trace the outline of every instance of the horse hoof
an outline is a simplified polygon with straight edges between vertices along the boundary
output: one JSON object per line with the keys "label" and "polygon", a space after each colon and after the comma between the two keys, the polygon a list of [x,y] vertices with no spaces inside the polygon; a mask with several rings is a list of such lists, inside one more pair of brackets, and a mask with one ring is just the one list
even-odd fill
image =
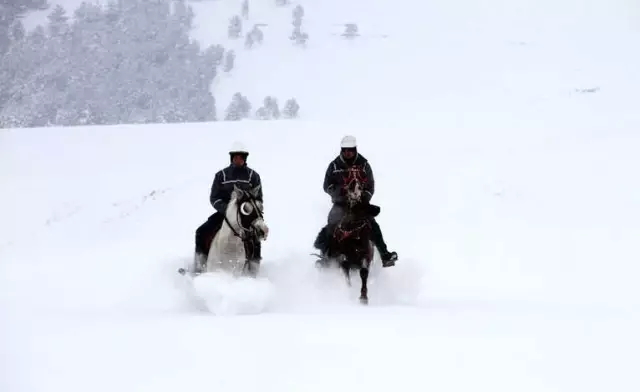
{"label": "horse hoof", "polygon": [[366,305],[368,305],[368,297],[364,296],[361,296],[359,299],[361,304]]}

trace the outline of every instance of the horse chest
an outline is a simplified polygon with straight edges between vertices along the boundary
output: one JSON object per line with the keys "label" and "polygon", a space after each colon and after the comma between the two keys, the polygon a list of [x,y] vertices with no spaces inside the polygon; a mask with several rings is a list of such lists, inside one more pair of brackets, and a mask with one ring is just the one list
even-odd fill
{"label": "horse chest", "polygon": [[240,255],[244,253],[244,245],[240,239],[235,237],[225,240],[227,241],[222,241],[221,248],[222,253],[228,255]]}

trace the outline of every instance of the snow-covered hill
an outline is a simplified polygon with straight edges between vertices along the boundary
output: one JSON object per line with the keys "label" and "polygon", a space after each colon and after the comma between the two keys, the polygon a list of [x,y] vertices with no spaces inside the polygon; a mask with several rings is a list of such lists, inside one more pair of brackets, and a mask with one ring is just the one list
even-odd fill
{"label": "snow-covered hill", "polygon": [[[640,189],[637,180],[640,117],[633,102],[638,86],[637,8],[634,2],[485,2],[480,5],[445,2],[335,1],[305,2],[304,26],[310,37],[307,49],[290,46],[290,8],[278,8],[266,1],[251,1],[251,22],[265,23],[265,44],[248,52],[238,47],[237,68],[212,87],[220,103],[238,91],[258,101],[266,94],[298,98],[304,118],[297,121],[248,121],[229,123],[32,129],[0,131],[0,391],[322,391],[330,390],[477,391],[636,391],[640,320],[640,291],[637,287],[640,227]],[[197,312],[184,294],[175,271],[192,254],[194,229],[212,212],[207,195],[214,172],[228,163],[227,150],[234,140],[243,140],[250,148],[249,164],[262,174],[266,217],[272,232],[264,247],[264,271],[271,282],[218,282],[227,289],[228,313],[257,313],[228,317]],[[321,186],[323,175],[344,134],[354,134],[376,173],[377,191],[373,201],[383,207],[379,220],[388,245],[401,255],[397,267],[377,271],[369,308],[360,307],[338,277],[318,277],[308,253],[330,206]],[[208,44],[224,39],[228,19],[240,6],[240,1],[195,2],[198,28],[194,35]],[[358,22],[364,39],[344,42],[331,34],[341,31],[334,23]]]}
{"label": "snow-covered hill", "polygon": [[[545,0],[493,1],[426,1],[302,0],[277,8],[275,0],[249,0],[249,19],[243,21],[243,36],[235,41],[226,38],[230,17],[241,14],[241,0],[207,0],[189,2],[196,12],[194,37],[204,45],[218,44],[237,53],[234,69],[229,73],[221,72],[212,87],[219,113],[223,113],[236,91],[246,95],[256,110],[266,95],[276,96],[281,105],[292,96],[298,100],[303,118],[316,120],[369,118],[414,121],[437,118],[447,123],[494,124],[498,122],[516,124],[536,122],[547,127],[552,123],[559,127],[583,122],[608,127],[637,124],[635,97],[640,85],[640,54],[632,49],[640,39],[640,7],[632,0],[619,0],[582,2]],[[310,35],[305,48],[293,45],[289,38],[292,32],[292,9],[298,4],[303,7],[302,30]],[[244,37],[256,23],[264,33],[264,43],[249,49],[244,49]],[[360,36],[351,41],[341,38],[345,23],[357,23]],[[46,22],[46,11],[27,18],[27,27]],[[51,4],[63,4],[71,11],[81,0],[51,0]]]}

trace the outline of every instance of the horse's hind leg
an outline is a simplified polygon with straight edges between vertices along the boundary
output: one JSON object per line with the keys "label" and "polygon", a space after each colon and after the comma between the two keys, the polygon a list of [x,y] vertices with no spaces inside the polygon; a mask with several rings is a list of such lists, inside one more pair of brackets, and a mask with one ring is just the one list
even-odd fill
{"label": "horse's hind leg", "polygon": [[368,304],[368,291],[367,284],[369,273],[368,263],[367,260],[363,260],[360,270],[360,275],[362,283],[361,290],[360,302],[363,304]]}

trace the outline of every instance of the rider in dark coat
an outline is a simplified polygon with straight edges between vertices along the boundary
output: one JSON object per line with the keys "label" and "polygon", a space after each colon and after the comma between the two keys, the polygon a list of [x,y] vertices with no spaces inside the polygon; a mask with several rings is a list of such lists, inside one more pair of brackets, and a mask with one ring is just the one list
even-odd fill
{"label": "rider in dark coat", "polygon": [[[333,205],[328,215],[328,224],[319,233],[314,246],[325,254],[328,246],[329,235],[345,214],[345,196],[342,191],[345,179],[350,173],[358,176],[363,185],[363,202],[368,204],[373,196],[375,189],[375,182],[372,169],[367,159],[358,152],[355,136],[345,136],[341,143],[341,153],[329,164],[325,175],[323,187],[324,191],[331,196]],[[387,246],[384,241],[380,227],[376,220],[372,217],[372,239],[381,256],[384,267],[393,266],[397,258],[397,253],[388,251]]]}
{"label": "rider in dark coat", "polygon": [[[249,153],[243,145],[239,143],[235,143],[229,152],[231,164],[216,173],[212,184],[210,196],[210,202],[212,207],[217,211],[212,215],[196,230],[195,241],[195,250],[198,263],[201,265],[208,255],[209,242],[221,227],[224,220],[225,212],[235,186],[244,190],[249,190],[256,187],[261,184],[261,179],[259,174],[254,170],[247,166],[246,161]],[[255,245],[257,248],[255,257],[260,258],[260,243],[258,240]],[[262,185],[255,200],[263,201]]]}

